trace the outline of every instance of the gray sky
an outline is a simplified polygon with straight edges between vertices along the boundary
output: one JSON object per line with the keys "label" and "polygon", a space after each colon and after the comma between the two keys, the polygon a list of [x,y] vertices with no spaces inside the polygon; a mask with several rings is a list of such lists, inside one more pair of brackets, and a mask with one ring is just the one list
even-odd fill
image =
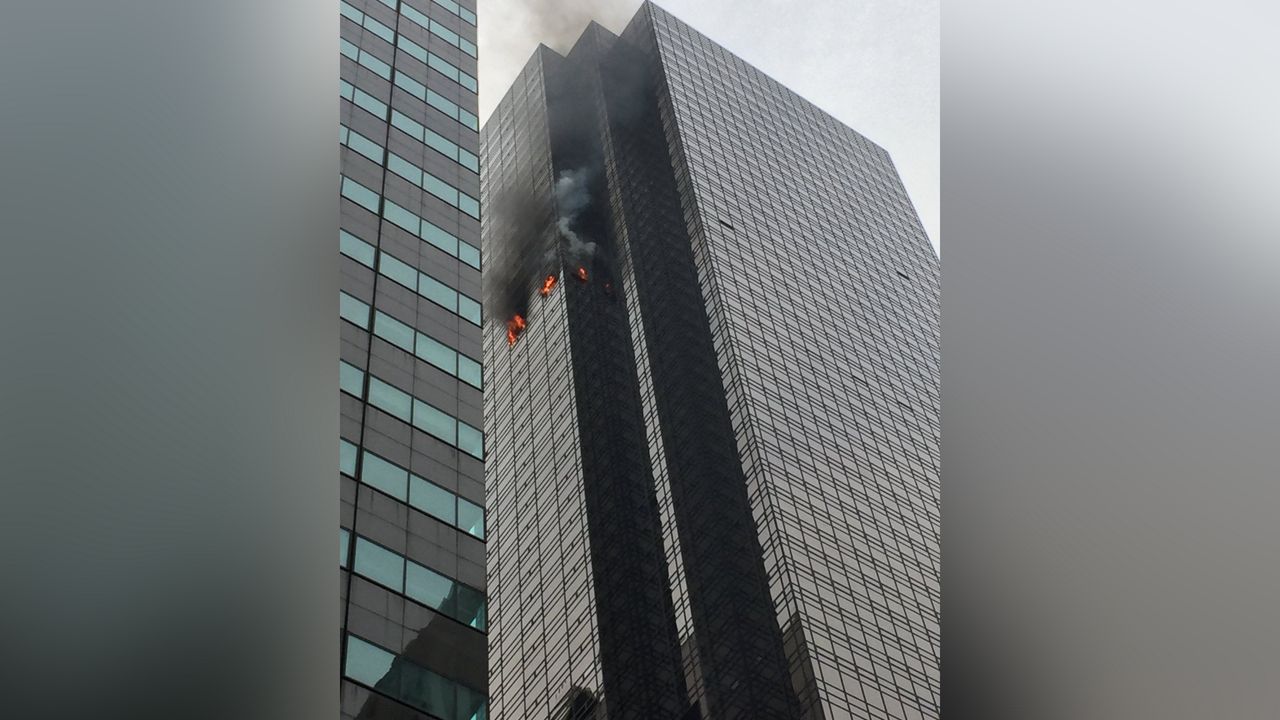
{"label": "gray sky", "polygon": [[[659,0],[658,4],[736,54],[887,149],[892,156],[934,246],[939,247],[939,0]],[[612,31],[620,31],[639,6],[641,0],[479,0],[480,114],[483,123],[540,42],[564,52],[592,18]]]}

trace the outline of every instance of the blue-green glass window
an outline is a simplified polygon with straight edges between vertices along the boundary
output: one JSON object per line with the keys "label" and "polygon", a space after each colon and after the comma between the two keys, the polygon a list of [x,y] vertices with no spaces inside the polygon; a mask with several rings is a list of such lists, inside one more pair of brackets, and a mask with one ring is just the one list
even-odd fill
{"label": "blue-green glass window", "polygon": [[458,422],[458,439],[457,446],[465,452],[481,460],[484,458],[484,446],[483,433],[479,430],[463,422]]}
{"label": "blue-green glass window", "polygon": [[365,16],[363,23],[363,27],[377,35],[389,43],[394,43],[395,37],[394,31],[371,17]]}
{"label": "blue-green glass window", "polygon": [[396,0],[380,0],[384,5],[392,9],[396,9]]}
{"label": "blue-green glass window", "polygon": [[369,189],[349,178],[343,177],[341,187],[341,195],[359,204],[374,213],[378,213],[379,198],[379,194]]}
{"label": "blue-green glass window", "polygon": [[427,104],[437,109],[454,119],[458,119],[458,112],[459,108],[453,102],[429,89],[427,89],[423,97]]}
{"label": "blue-green glass window", "polygon": [[413,42],[403,36],[399,36],[397,42],[397,46],[411,56],[425,64],[431,56],[425,49]]}
{"label": "blue-green glass window", "polygon": [[409,472],[365,450],[363,454],[363,466],[361,472],[361,482],[400,500],[406,499]]}
{"label": "blue-green glass window", "polygon": [[458,82],[465,88],[473,92],[478,92],[478,84],[476,79],[467,73],[459,71]]}
{"label": "blue-green glass window", "polygon": [[422,183],[423,175],[423,171],[407,160],[394,153],[390,153],[388,156],[387,168],[415,184],[420,186]]}
{"label": "blue-green glass window", "polygon": [[356,445],[345,440],[340,439],[340,471],[345,474],[354,477],[356,472],[357,456],[358,450]]}
{"label": "blue-green glass window", "polygon": [[346,662],[344,670],[347,677],[371,687],[376,686],[390,671],[394,658],[393,654],[381,648],[349,635],[348,640]]}
{"label": "blue-green glass window", "polygon": [[478,201],[463,193],[459,193],[458,208],[474,218],[479,219],[480,213],[480,205]]}
{"label": "blue-green glass window", "polygon": [[451,64],[439,57],[430,53],[426,62],[429,67],[444,75],[448,78],[456,82],[458,79],[459,70]]}
{"label": "blue-green glass window", "polygon": [[371,95],[355,87],[353,94],[353,102],[358,106],[370,113],[380,118],[385,118],[388,110],[387,105]]}
{"label": "blue-green glass window", "polygon": [[383,215],[387,220],[417,235],[419,234],[420,218],[415,214],[389,200],[384,203]]}
{"label": "blue-green glass window", "polygon": [[465,263],[478,270],[481,269],[481,257],[479,249],[464,242],[459,241],[459,245],[457,257]]}
{"label": "blue-green glass window", "polygon": [[458,190],[447,183],[427,173],[422,179],[421,186],[430,193],[444,200],[450,204],[456,207],[458,203],[458,198],[459,194]]}
{"label": "blue-green glass window", "polygon": [[458,162],[465,167],[475,172],[479,173],[479,162],[477,156],[463,149],[459,149]]}
{"label": "blue-green glass window", "polygon": [[411,327],[377,310],[375,316],[374,333],[385,340],[409,352],[414,352],[414,331]]}
{"label": "blue-green glass window", "polygon": [[391,66],[387,63],[369,52],[361,50],[358,60],[359,64],[369,69],[385,79],[391,79]]}
{"label": "blue-green glass window", "polygon": [[344,528],[340,528],[340,567],[347,568],[349,548],[349,531]]}
{"label": "blue-green glass window", "polygon": [[[481,364],[465,355],[458,354],[458,369],[457,376],[462,380],[479,389],[483,389],[482,368]],[[460,443],[462,440],[462,434],[460,430]]]}
{"label": "blue-green glass window", "polygon": [[417,81],[401,72],[396,72],[395,77],[395,84],[420,99],[424,99],[428,96],[426,87]]}
{"label": "blue-green glass window", "polygon": [[405,286],[416,291],[419,273],[416,269],[383,251],[379,263],[379,269],[380,273]]}
{"label": "blue-green glass window", "polygon": [[457,420],[449,415],[424,402],[413,400],[414,412],[413,423],[415,427],[444,441],[451,445],[457,445]]}
{"label": "blue-green glass window", "polygon": [[340,14],[345,17],[353,21],[357,24],[361,24],[364,19],[364,15],[362,12],[345,2],[340,2]]}
{"label": "blue-green glass window", "polygon": [[399,592],[403,592],[404,568],[406,561],[402,556],[358,536],[355,542],[355,551],[352,565],[355,572]]}
{"label": "blue-green glass window", "polygon": [[361,239],[344,230],[340,230],[340,252],[345,255],[370,268],[374,267],[376,251],[374,247]]}
{"label": "blue-green glass window", "polygon": [[422,272],[419,276],[419,293],[424,297],[454,312],[458,312],[458,293],[448,286]]}
{"label": "blue-green glass window", "polygon": [[436,485],[416,476],[410,475],[409,504],[418,509],[438,519],[451,525],[456,525],[456,495]]}
{"label": "blue-green glass window", "polygon": [[391,124],[417,140],[422,140],[424,129],[426,128],[404,115],[398,111],[393,110],[391,116]]}
{"label": "blue-green glass window", "polygon": [[460,36],[456,33],[438,22],[432,21],[429,29],[433,33],[455,46],[459,46]]}
{"label": "blue-green glass window", "polygon": [[441,153],[451,158],[456,158],[458,149],[456,145],[442,136],[428,129],[423,138],[424,144]]}
{"label": "blue-green glass window", "polygon": [[410,5],[401,3],[400,13],[405,17],[420,25],[425,29],[429,28],[430,22],[429,18],[424,14]]}
{"label": "blue-green glass window", "polygon": [[477,325],[482,325],[482,307],[480,303],[464,295],[459,294],[458,299],[458,314],[469,321]]}
{"label": "blue-green glass window", "polygon": [[456,604],[453,581],[442,575],[420,565],[410,562],[407,567],[405,594],[416,601],[453,618],[456,612]]}
{"label": "blue-green glass window", "polygon": [[377,163],[381,164],[383,159],[383,148],[373,141],[354,131],[347,129],[347,137],[346,142],[347,146],[369,159]]}
{"label": "blue-green glass window", "polygon": [[466,111],[459,108],[458,115],[458,120],[467,127],[475,131],[479,131],[478,117]]}
{"label": "blue-green glass window", "polygon": [[464,52],[473,57],[477,57],[477,48],[475,44],[464,38],[459,38],[459,46]]}
{"label": "blue-green glass window", "polygon": [[410,416],[412,399],[410,395],[370,375],[369,382],[369,392],[368,399],[370,403],[388,413],[406,422],[410,422]]}
{"label": "blue-green glass window", "polygon": [[426,241],[453,256],[459,257],[459,245],[460,241],[454,236],[429,222],[424,220],[422,223],[421,236]]}
{"label": "blue-green glass window", "polygon": [[470,534],[482,540],[485,538],[485,521],[483,508],[459,497],[458,502],[458,527]]}
{"label": "blue-green glass window", "polygon": [[403,593],[405,559],[397,554],[357,536],[353,568],[358,574]]}
{"label": "blue-green glass window", "polygon": [[341,390],[357,397],[363,397],[363,388],[364,374],[361,369],[345,362],[340,362],[340,388]]}
{"label": "blue-green glass window", "polygon": [[350,59],[355,60],[359,57],[359,48],[354,44],[344,39],[340,39],[340,53]]}
{"label": "blue-green glass window", "polygon": [[354,297],[340,291],[340,317],[364,329],[368,328],[369,324],[370,306]]}
{"label": "blue-green glass window", "polygon": [[417,339],[416,356],[452,375],[457,375],[457,353],[451,348],[422,333],[417,333]]}
{"label": "blue-green glass window", "polygon": [[456,592],[457,598],[457,612],[456,619],[481,631],[485,630],[486,624],[485,595],[477,590],[458,583]]}

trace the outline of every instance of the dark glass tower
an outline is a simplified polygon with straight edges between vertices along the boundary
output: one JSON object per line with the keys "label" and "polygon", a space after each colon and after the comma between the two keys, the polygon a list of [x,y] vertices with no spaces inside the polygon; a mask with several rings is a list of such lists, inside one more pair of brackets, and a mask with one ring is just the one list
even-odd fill
{"label": "dark glass tower", "polygon": [[938,718],[939,586],[938,261],[886,152],[651,3],[645,3],[619,37],[593,24],[566,57],[540,47],[482,131],[487,381],[491,710],[497,720],[584,718],[635,719]]}
{"label": "dark glass tower", "polygon": [[341,268],[341,527],[340,531],[342,680],[342,717],[456,720],[482,720],[487,717],[486,591],[482,397],[477,87],[475,0],[340,0]]}

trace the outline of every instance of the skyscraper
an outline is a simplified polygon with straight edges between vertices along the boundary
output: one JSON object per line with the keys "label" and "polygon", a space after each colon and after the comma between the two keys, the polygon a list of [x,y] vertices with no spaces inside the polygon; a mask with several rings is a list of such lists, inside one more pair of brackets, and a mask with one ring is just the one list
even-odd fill
{"label": "skyscraper", "polygon": [[646,3],[618,37],[593,23],[565,57],[543,47],[536,52],[482,131],[486,323],[485,329],[491,713],[495,719],[938,718],[939,584],[938,263],[887,152],[651,3]]}
{"label": "skyscraper", "polygon": [[343,717],[483,720],[487,712],[486,605],[481,340],[476,17],[472,0],[340,0],[341,286],[341,474],[341,704]]}

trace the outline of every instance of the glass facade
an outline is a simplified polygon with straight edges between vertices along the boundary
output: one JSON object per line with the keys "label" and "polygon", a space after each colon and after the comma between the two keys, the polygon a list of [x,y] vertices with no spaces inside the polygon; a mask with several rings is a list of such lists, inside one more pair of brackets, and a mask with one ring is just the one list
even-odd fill
{"label": "glass facade", "polygon": [[566,57],[540,48],[481,132],[486,280],[484,337],[489,556],[490,711],[494,718],[824,718],[939,718],[939,540],[938,261],[886,152],[656,6],[646,2],[619,37],[593,24]]}
{"label": "glass facade", "polygon": [[489,716],[486,654],[489,601],[485,573],[484,448],[480,229],[474,2],[445,0],[339,0],[341,45],[339,93],[341,291],[337,312],[341,323],[339,477],[341,486],[340,571],[341,715],[345,718],[483,720]]}

